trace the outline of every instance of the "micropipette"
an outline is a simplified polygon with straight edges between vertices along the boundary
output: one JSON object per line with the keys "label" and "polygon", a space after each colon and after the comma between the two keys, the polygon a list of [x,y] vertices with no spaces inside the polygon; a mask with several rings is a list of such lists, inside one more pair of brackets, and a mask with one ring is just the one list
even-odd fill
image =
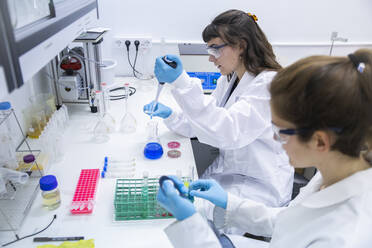
{"label": "micropipette", "polygon": [[[165,83],[166,82],[159,82],[155,99],[151,109],[150,119],[152,119],[153,114],[155,106],[157,105],[159,96],[162,89]],[[163,61],[174,69],[177,67],[177,63],[175,61],[171,61],[166,58],[166,56],[165,56],[161,58]]]}

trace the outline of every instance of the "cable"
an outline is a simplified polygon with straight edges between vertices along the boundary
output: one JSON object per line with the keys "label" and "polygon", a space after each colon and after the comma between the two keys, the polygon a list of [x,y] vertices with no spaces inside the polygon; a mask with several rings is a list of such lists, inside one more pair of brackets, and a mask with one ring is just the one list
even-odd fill
{"label": "cable", "polygon": [[[118,100],[125,99],[126,96],[124,95],[110,95],[110,100],[113,101]],[[129,87],[129,96],[131,96],[136,93],[136,88],[132,87]],[[110,92],[114,92],[118,90],[124,90],[124,87],[116,87],[118,88],[111,89]]]}
{"label": "cable", "polygon": [[[101,63],[98,61],[87,58],[86,57],[82,56],[73,50],[68,48],[67,47],[68,52],[73,54],[77,56],[82,59],[89,61],[96,64],[100,67],[106,67],[106,65],[102,63]],[[66,55],[69,56],[69,54]]]}
{"label": "cable", "polygon": [[140,77],[136,75],[137,72],[140,76],[144,76],[142,75],[144,74],[135,69],[135,67],[138,55],[138,50],[140,43],[137,39],[134,43],[136,47],[136,52],[135,56],[134,65],[132,65],[129,54],[129,47],[131,43],[129,40],[126,40],[125,43],[127,50],[127,56],[128,62],[133,71],[133,73],[134,77],[140,80],[150,80],[154,78],[154,77],[155,76],[151,75],[147,78]]}
{"label": "cable", "polygon": [[40,231],[23,237],[19,238],[17,234],[16,235],[16,240],[14,240],[5,244],[2,245],[2,247],[4,247],[16,242],[24,239],[38,234],[44,231],[51,226],[51,225],[57,217],[56,213],[53,217],[52,221],[43,229]]}

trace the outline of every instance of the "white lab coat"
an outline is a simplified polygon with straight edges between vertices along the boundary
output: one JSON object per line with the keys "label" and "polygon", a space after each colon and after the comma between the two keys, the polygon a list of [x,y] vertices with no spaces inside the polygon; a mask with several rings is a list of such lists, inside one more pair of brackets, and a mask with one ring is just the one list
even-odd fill
{"label": "white lab coat", "polygon": [[289,165],[288,158],[280,144],[273,139],[273,134],[271,125],[270,98],[268,87],[276,72],[266,70],[255,77],[247,72],[243,76],[227,102],[226,101],[236,77],[235,73],[229,82],[226,76],[220,76],[215,91],[210,95],[204,95],[200,80],[196,78],[190,78],[186,72],[182,73],[173,84],[172,94],[179,105],[182,109],[182,113],[173,112],[164,122],[169,129],[187,137],[197,137],[200,142],[205,143],[220,149],[220,154],[204,173],[203,178],[215,178],[225,190],[243,198],[247,198],[264,203],[269,206],[282,206],[288,204],[292,193],[293,177],[293,168]]}
{"label": "white lab coat", "polygon": [[[255,248],[259,247],[282,248],[294,247],[299,248],[345,248],[372,248],[372,237],[371,233],[372,225],[372,168],[356,173],[320,191],[322,180],[320,173],[316,174],[306,187],[301,189],[300,194],[290,203],[289,207],[277,208],[269,208],[260,203],[245,199],[240,199],[230,194],[228,196],[227,210],[216,207],[214,213],[216,226],[220,228],[226,225],[242,228],[253,234],[266,236],[272,234],[271,244],[263,243],[257,246],[252,246],[252,240],[234,236],[229,236],[233,242],[236,238],[240,241],[234,244],[237,248],[244,247]],[[176,221],[164,230],[175,247],[200,247],[204,248],[221,247],[214,233],[209,227],[201,216],[197,213],[183,221]]]}

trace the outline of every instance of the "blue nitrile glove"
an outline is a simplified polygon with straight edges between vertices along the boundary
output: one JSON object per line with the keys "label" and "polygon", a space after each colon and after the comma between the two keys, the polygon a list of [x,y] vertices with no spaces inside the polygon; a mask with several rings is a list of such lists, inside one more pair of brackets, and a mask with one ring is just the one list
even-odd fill
{"label": "blue nitrile glove", "polygon": [[154,73],[156,77],[159,82],[171,83],[177,79],[181,74],[183,70],[182,62],[181,61],[178,56],[174,55],[166,55],[166,59],[177,63],[177,67],[173,68],[165,62],[164,61],[161,57],[157,57],[155,64]]}
{"label": "blue nitrile glove", "polygon": [[157,196],[157,200],[161,206],[171,213],[175,216],[177,220],[183,220],[193,215],[196,211],[194,206],[189,199],[180,196],[180,193],[185,194],[189,191],[187,189],[184,185],[178,178],[174,177],[173,181],[169,180],[164,181],[161,188],[159,188]]}
{"label": "blue nitrile glove", "polygon": [[191,183],[189,187],[190,192],[188,193],[192,196],[194,196],[202,198],[208,200],[217,206],[226,209],[227,205],[227,193],[215,180],[211,179],[204,179],[206,180],[200,179],[202,180],[197,180]]}
{"label": "blue nitrile glove", "polygon": [[[171,114],[172,113],[172,109],[163,104],[162,104],[158,102],[154,107],[154,109],[152,115],[152,116],[156,116],[160,117],[164,119],[168,118]],[[144,105],[143,110],[146,114],[151,115],[152,108],[154,104],[154,101],[151,102],[151,103]]]}

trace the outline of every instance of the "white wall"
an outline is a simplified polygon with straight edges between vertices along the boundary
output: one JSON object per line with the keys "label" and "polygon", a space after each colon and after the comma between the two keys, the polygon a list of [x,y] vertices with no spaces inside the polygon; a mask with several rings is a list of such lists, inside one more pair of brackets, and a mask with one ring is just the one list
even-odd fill
{"label": "white wall", "polygon": [[[330,36],[332,31],[339,31],[339,36],[348,38],[348,43],[344,44],[337,42],[333,54],[343,55],[355,50],[360,47],[372,47],[372,0],[314,0],[310,1],[300,0],[288,0],[244,1],[240,0],[218,1],[205,0],[201,1],[193,0],[184,1],[164,0],[155,1],[147,0],[126,1],[122,0],[100,0],[100,25],[113,29],[107,34],[103,47],[103,56],[118,59],[117,75],[123,75],[130,74],[129,66],[127,62],[126,51],[115,47],[113,37],[119,35],[136,37],[137,36],[149,36],[153,38],[154,44],[150,51],[146,51],[145,56],[140,55],[138,62],[140,70],[152,73],[154,58],[164,53],[178,53],[176,43],[185,42],[202,43],[201,33],[205,26],[218,14],[226,10],[233,8],[239,9],[256,14],[259,24],[274,47],[280,62],[284,65],[291,63],[299,58],[313,54],[329,54]],[[203,65],[207,59],[202,58],[199,63]],[[161,39],[165,39],[165,45],[160,45]]]}

